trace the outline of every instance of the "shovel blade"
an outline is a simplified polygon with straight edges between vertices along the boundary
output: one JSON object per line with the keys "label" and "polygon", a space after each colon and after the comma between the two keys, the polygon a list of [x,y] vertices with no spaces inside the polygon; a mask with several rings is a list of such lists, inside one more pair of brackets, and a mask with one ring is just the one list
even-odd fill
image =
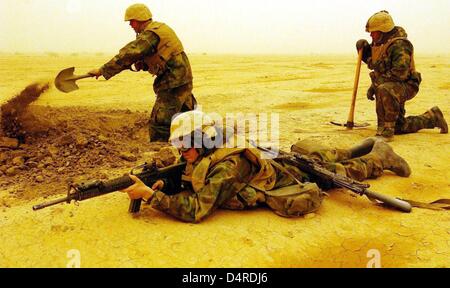
{"label": "shovel blade", "polygon": [[62,92],[67,93],[69,93],[79,89],[75,79],[72,79],[75,77],[74,72],[75,68],[71,67],[63,70],[59,73],[55,79],[55,87]]}

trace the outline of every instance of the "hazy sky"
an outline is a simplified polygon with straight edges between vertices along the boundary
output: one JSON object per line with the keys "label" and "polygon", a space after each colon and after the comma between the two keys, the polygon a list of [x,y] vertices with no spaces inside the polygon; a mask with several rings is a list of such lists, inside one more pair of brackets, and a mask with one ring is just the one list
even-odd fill
{"label": "hazy sky", "polygon": [[[175,30],[182,41],[188,53],[245,53],[286,54],[331,53],[353,53],[354,43],[361,38],[370,38],[364,30],[367,19],[374,13],[384,9],[389,11],[398,25],[405,27],[416,48],[416,53],[450,53],[450,0],[317,0],[311,1],[283,0],[153,0],[140,2],[147,4],[154,14],[154,19],[168,24]],[[134,38],[134,33],[123,19],[125,8],[136,1],[124,0],[0,0],[0,51],[37,52],[55,51],[60,52],[103,52],[114,53]]]}

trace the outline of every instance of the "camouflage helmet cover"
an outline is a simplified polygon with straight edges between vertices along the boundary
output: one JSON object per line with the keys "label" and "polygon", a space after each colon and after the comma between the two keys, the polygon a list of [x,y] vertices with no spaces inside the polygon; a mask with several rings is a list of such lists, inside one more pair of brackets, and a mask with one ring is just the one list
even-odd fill
{"label": "camouflage helmet cover", "polygon": [[388,11],[383,10],[374,14],[374,15],[370,17],[366,25],[366,32],[370,32],[379,31],[386,33],[391,31],[395,28],[395,24],[392,17],[391,16]]}
{"label": "camouflage helmet cover", "polygon": [[151,19],[152,19],[152,14],[148,7],[144,4],[134,4],[130,6],[126,10],[125,14],[125,18],[124,16],[125,21],[135,20],[140,21],[147,21]]}
{"label": "camouflage helmet cover", "polygon": [[[204,139],[198,139],[193,142],[198,143],[203,141],[201,140],[209,139],[213,139],[217,136],[216,123],[212,118],[203,112],[198,110],[195,110],[183,113],[173,118],[171,125],[169,142],[170,142],[175,146],[179,146],[180,142],[190,145],[191,139],[194,135],[194,137],[200,136]],[[185,143],[187,140],[189,143]]]}

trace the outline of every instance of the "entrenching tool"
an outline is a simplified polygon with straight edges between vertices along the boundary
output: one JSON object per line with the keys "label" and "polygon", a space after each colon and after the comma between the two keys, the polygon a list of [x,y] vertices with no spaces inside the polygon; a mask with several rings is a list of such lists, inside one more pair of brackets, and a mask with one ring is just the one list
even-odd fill
{"label": "entrenching tool", "polygon": [[73,74],[75,69],[76,68],[72,67],[63,70],[59,73],[55,79],[55,84],[56,88],[62,92],[67,93],[69,93],[79,89],[78,84],[77,86],[76,81],[82,79],[96,77],[94,76],[89,74],[81,75],[78,76]]}
{"label": "entrenching tool", "polygon": [[347,127],[347,129],[359,128],[363,128],[371,125],[367,123],[363,123],[359,124],[354,123],[354,116],[355,112],[356,100],[358,90],[360,75],[361,70],[363,53],[363,49],[361,49],[358,54],[358,59],[356,72],[354,85],[352,99],[351,106],[349,114],[347,123],[330,122],[334,125]]}

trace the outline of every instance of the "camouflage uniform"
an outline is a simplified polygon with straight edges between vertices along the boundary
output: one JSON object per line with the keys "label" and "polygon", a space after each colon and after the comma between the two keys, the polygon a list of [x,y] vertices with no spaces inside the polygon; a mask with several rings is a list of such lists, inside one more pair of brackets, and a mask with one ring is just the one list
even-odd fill
{"label": "camouflage uniform", "polygon": [[418,116],[412,116],[405,118],[405,102],[412,99],[417,95],[421,81],[421,74],[415,71],[413,45],[407,39],[407,35],[404,29],[400,27],[395,27],[392,31],[384,34],[382,43],[373,44],[364,49],[363,57],[363,61],[368,64],[369,69],[374,70],[370,74],[372,81],[372,86],[367,93],[376,96],[376,110],[378,118],[378,135],[389,137],[398,134],[414,133],[422,129],[431,129],[437,126],[436,117],[429,111],[422,115]]}
{"label": "camouflage uniform", "polygon": [[332,172],[343,175],[358,181],[362,181],[368,179],[374,179],[380,177],[383,173],[383,166],[380,157],[372,153],[356,158],[349,158],[351,157],[347,149],[318,148],[310,151],[307,155],[312,158],[322,163],[323,167]]}
{"label": "camouflage uniform", "polygon": [[[254,164],[243,152],[227,156],[211,167],[208,166],[204,184],[200,189],[196,189],[193,176],[197,167],[201,165],[203,158],[186,168],[184,179],[184,192],[170,196],[158,191],[154,195],[150,202],[151,207],[164,212],[186,222],[198,223],[219,208],[238,210],[253,208],[263,205],[268,205],[277,214],[287,217],[295,217],[310,213],[318,209],[322,203],[323,194],[315,183],[308,183],[310,180],[309,176],[298,168],[278,160],[276,161],[283,166],[283,170],[287,170],[297,178],[302,183],[297,183],[292,177],[266,160],[258,160],[267,167],[262,168]],[[376,178],[382,174],[383,168],[380,159],[371,154],[355,159],[349,159],[348,150],[324,149],[310,151],[310,156],[322,162],[326,168],[334,172],[340,173],[358,180],[363,180],[369,178]],[[286,200],[277,197],[277,193],[284,187],[292,187],[299,184],[300,192]],[[263,171],[274,170],[273,177],[263,177],[266,189],[260,189],[258,185],[252,185],[255,175]],[[270,181],[274,183],[267,186]],[[220,148],[222,151],[228,148]]]}
{"label": "camouflage uniform", "polygon": [[[153,85],[154,92],[156,93],[156,101],[152,111],[149,127],[150,137],[151,141],[168,141],[169,135],[170,123],[174,114],[193,110],[196,101],[192,93],[193,85],[193,79],[191,67],[187,56],[180,46],[180,53],[173,53],[177,55],[168,55],[168,60],[161,65],[152,64],[148,65],[147,58],[160,58],[158,49],[160,49],[161,39],[153,30],[145,30],[137,36],[136,40],[131,42],[121,49],[118,55],[102,66],[101,70],[102,74],[107,80],[124,70],[129,69],[133,64],[138,63],[153,75],[157,76]],[[149,25],[156,24],[164,24],[151,21]]]}

